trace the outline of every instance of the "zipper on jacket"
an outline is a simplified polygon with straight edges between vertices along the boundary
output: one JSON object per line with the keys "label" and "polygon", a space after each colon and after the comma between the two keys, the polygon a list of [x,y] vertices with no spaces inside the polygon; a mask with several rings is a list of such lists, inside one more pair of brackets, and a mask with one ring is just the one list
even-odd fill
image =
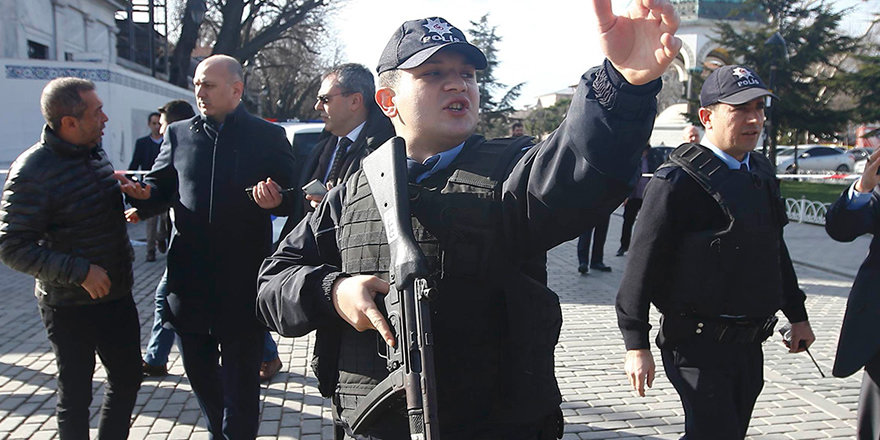
{"label": "zipper on jacket", "polygon": [[219,136],[220,130],[217,130],[214,139],[212,157],[211,182],[210,186],[209,203],[209,224],[212,224],[213,215],[214,187],[215,183],[216,163],[216,154],[219,140]]}

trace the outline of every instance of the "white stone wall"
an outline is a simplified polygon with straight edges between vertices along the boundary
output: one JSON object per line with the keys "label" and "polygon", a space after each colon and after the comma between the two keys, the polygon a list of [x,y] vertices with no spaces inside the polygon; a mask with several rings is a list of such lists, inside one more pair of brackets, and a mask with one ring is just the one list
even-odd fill
{"label": "white stone wall", "polygon": [[0,96],[4,96],[4,104],[0,109],[0,131],[4,140],[0,145],[0,169],[5,169],[24,150],[38,141],[44,121],[40,113],[39,100],[42,89],[49,80],[66,75],[90,79],[96,84],[98,94],[104,103],[104,111],[110,117],[104,132],[103,146],[117,169],[124,169],[129,163],[136,139],[149,133],[146,123],[148,114],[172,99],[185,99],[194,104],[193,93],[147,76],[130,71],[109,63],[59,62],[53,61],[18,59],[0,59]]}

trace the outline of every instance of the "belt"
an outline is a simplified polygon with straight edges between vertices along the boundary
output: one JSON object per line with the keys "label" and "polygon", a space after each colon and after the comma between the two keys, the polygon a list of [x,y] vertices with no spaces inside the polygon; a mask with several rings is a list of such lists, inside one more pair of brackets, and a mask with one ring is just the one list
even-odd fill
{"label": "belt", "polygon": [[771,336],[779,319],[774,315],[765,319],[746,319],[715,317],[702,317],[694,316],[690,317],[694,324],[693,330],[695,334],[704,337],[708,337],[720,343],[743,343],[762,342]]}

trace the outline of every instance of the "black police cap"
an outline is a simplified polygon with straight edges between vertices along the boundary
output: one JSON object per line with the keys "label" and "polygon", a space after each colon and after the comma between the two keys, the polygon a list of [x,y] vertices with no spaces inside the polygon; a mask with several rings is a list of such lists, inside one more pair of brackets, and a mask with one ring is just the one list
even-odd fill
{"label": "black police cap", "polygon": [[377,69],[378,73],[396,69],[411,69],[419,66],[438,51],[446,47],[459,51],[479,70],[487,68],[487,59],[480,49],[468,43],[464,34],[441,17],[430,17],[424,19],[407,21],[395,31],[381,55]]}
{"label": "black police cap", "polygon": [[743,104],[763,96],[771,96],[778,99],[776,95],[769,91],[757,73],[745,67],[736,65],[728,65],[715,69],[704,82],[700,96],[700,104],[702,108],[719,102],[734,105]]}

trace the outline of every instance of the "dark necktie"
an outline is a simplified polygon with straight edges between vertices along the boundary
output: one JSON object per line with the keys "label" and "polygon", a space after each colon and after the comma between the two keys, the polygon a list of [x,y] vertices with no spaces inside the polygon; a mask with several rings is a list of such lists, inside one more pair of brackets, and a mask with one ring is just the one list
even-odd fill
{"label": "dark necktie", "polygon": [[417,179],[425,173],[431,170],[439,160],[440,156],[436,155],[426,159],[425,163],[420,163],[410,158],[407,158],[407,174],[408,182],[412,183],[416,183]]}
{"label": "dark necktie", "polygon": [[745,163],[741,163],[740,170],[748,172],[749,170],[748,165]]}
{"label": "dark necktie", "polygon": [[327,179],[327,183],[336,184],[339,177],[343,162],[344,162],[344,157],[347,152],[348,148],[353,142],[347,137],[342,137],[339,141],[336,153],[331,166]]}

